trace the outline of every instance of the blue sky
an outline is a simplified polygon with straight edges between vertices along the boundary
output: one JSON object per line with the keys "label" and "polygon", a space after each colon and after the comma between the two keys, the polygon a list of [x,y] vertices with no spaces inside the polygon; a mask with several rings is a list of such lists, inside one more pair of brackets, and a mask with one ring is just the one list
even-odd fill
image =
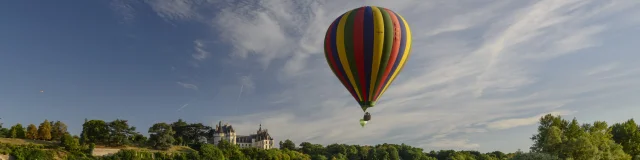
{"label": "blue sky", "polygon": [[[144,134],[153,123],[174,121],[180,118],[193,122],[211,124],[223,120],[233,125],[240,134],[253,133],[261,122],[277,140],[291,139],[298,143],[305,141],[322,144],[341,143],[357,144],[404,143],[427,149],[471,149],[485,152],[495,150],[510,152],[520,149],[527,150],[539,116],[549,113],[576,117],[584,123],[602,119],[612,123],[639,117],[640,66],[635,60],[639,58],[637,43],[640,39],[640,2],[632,0],[605,1],[585,0],[500,1],[496,0],[454,1],[397,0],[393,1],[294,1],[274,0],[258,2],[250,1],[163,0],[63,1],[49,2],[24,0],[5,2],[0,7],[0,88],[0,116],[5,125],[39,123],[44,119],[65,121],[73,133],[78,134],[84,119],[127,119]],[[411,59],[375,108],[369,109],[374,119],[363,129],[357,124],[363,113],[327,66],[323,55],[322,44],[324,33],[331,21],[345,11],[363,5],[376,5],[392,9],[405,17],[411,27],[414,41]]]}

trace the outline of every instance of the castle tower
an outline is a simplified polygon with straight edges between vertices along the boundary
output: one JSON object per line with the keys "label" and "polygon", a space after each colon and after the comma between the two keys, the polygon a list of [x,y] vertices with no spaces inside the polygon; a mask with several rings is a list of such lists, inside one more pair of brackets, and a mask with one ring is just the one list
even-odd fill
{"label": "castle tower", "polygon": [[213,144],[216,145],[222,140],[225,140],[231,143],[232,144],[236,144],[236,134],[232,126],[225,123],[226,124],[222,125],[221,120],[213,132]]}

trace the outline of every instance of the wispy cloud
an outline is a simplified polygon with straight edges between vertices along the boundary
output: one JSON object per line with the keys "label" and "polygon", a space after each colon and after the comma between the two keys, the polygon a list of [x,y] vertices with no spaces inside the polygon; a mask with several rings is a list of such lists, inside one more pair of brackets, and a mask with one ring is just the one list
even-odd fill
{"label": "wispy cloud", "polygon": [[435,142],[431,142],[425,146],[443,148],[460,149],[467,150],[472,149],[476,149],[481,145],[474,143],[470,143],[469,140],[465,139],[457,140],[448,139],[444,139],[444,140],[437,141]]}
{"label": "wispy cloud", "polygon": [[[156,1],[151,4],[161,17],[173,19],[192,19],[204,22],[220,33],[220,38],[232,47],[231,56],[258,62],[269,71],[278,71],[258,79],[275,79],[284,89],[271,92],[270,101],[284,109],[223,118],[234,124],[239,132],[252,132],[260,121],[274,135],[299,142],[306,141],[325,144],[336,143],[352,143],[369,144],[387,142],[419,145],[428,148],[482,148],[481,144],[469,139],[468,135],[533,124],[539,115],[566,110],[565,106],[587,100],[584,94],[598,94],[614,86],[640,84],[639,80],[595,81],[578,81],[584,78],[584,70],[553,70],[545,67],[559,62],[574,63],[578,60],[571,54],[587,54],[586,50],[595,47],[602,47],[605,42],[600,39],[604,33],[613,32],[621,25],[634,26],[639,24],[622,21],[623,17],[638,16],[626,14],[629,10],[638,9],[636,1],[562,0],[518,1],[501,1],[487,0],[463,3],[448,1],[439,2],[402,0],[394,1],[367,1],[366,5],[378,5],[387,7],[403,15],[411,26],[414,37],[412,56],[404,70],[384,95],[377,106],[371,109],[373,118],[366,128],[359,127],[357,121],[363,113],[327,67],[322,50],[322,39],[326,28],[334,18],[348,10],[363,5],[355,2],[321,1],[291,1],[275,0],[257,2],[250,1],[212,2],[218,10],[214,16],[199,14],[200,8],[194,2],[174,1]],[[242,91],[254,85],[251,77],[240,78]],[[579,74],[550,74],[555,71]],[[172,3],[180,4],[168,8]]]}
{"label": "wispy cloud", "polygon": [[157,14],[158,16],[167,20],[180,20],[185,19],[198,18],[199,16],[196,11],[200,4],[205,3],[205,0],[173,0],[169,1],[159,0],[150,0],[146,1]]}
{"label": "wispy cloud", "polygon": [[122,17],[121,22],[124,23],[130,23],[134,21],[135,19],[135,10],[132,6],[132,5],[134,2],[135,1],[125,0],[113,0],[110,2],[110,6],[112,10],[114,10],[115,13],[120,15]]}
{"label": "wispy cloud", "polygon": [[190,104],[185,104],[178,109],[175,111],[179,111],[188,106]]}
{"label": "wispy cloud", "polygon": [[606,63],[608,64],[601,65],[591,69],[587,70],[585,74],[588,76],[596,75],[597,74],[606,72],[611,70],[617,67],[618,67],[619,63]]}
{"label": "wispy cloud", "polygon": [[201,40],[197,40],[193,42],[195,43],[194,49],[197,52],[193,54],[192,57],[197,60],[203,60],[209,56],[207,55],[211,54],[204,49],[205,46]]}
{"label": "wispy cloud", "polygon": [[241,76],[239,80],[240,88],[237,100],[241,100],[240,99],[243,93],[247,91],[250,92],[255,88],[253,80],[251,75],[247,76]]}
{"label": "wispy cloud", "polygon": [[197,86],[193,84],[185,83],[181,82],[177,82],[177,84],[185,88],[196,90],[198,90],[198,86]]}
{"label": "wispy cloud", "polygon": [[562,115],[566,115],[570,112],[564,111],[560,112],[553,112],[547,113],[525,118],[522,118],[504,119],[488,123],[487,127],[491,129],[505,129],[535,124],[538,122],[541,117],[547,114],[551,114],[555,116]]}

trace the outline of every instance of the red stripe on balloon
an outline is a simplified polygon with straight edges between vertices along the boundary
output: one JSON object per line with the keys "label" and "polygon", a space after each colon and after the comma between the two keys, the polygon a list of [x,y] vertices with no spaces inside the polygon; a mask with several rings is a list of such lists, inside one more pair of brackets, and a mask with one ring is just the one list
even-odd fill
{"label": "red stripe on balloon", "polygon": [[364,49],[363,45],[364,41],[363,33],[364,13],[365,9],[366,8],[362,7],[356,10],[356,14],[353,31],[354,54],[356,62],[357,70],[359,78],[358,77],[361,91],[360,92],[364,101],[367,101],[368,95],[366,91],[367,87],[365,82],[367,77],[365,77],[364,60]]}
{"label": "red stripe on balloon", "polygon": [[381,80],[384,80],[383,83],[379,83],[377,87],[377,92],[374,97],[374,100],[378,100],[377,99],[382,91],[382,87],[386,85],[391,79],[387,80],[390,73],[396,61],[398,53],[399,48],[401,44],[401,39],[402,37],[401,30],[398,18],[392,11],[388,9],[383,9],[389,14],[393,24],[394,30],[394,34],[392,48],[385,70]]}

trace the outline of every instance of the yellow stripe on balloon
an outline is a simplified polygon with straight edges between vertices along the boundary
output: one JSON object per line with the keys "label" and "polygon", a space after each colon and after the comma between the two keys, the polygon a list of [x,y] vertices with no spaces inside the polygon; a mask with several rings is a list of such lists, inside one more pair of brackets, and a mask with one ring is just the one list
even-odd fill
{"label": "yellow stripe on balloon", "polygon": [[384,20],[381,12],[378,7],[373,7],[372,5],[371,10],[372,8],[374,27],[373,25],[374,30],[373,53],[373,59],[372,68],[370,80],[370,86],[368,100],[373,102],[374,93],[379,70],[382,56],[382,52],[384,40]]}
{"label": "yellow stripe on balloon", "polygon": [[386,90],[390,85],[391,83],[402,70],[403,69],[408,58],[411,50],[412,40],[410,28],[408,24],[405,19],[401,16],[400,15],[400,19],[403,21],[406,32],[406,42],[405,46],[406,46],[401,60],[399,65],[396,69],[388,83],[385,86],[380,95],[383,95]]}
{"label": "yellow stripe on balloon", "polygon": [[360,89],[357,86],[355,82],[353,74],[351,71],[349,62],[348,62],[346,49],[344,43],[344,30],[346,23],[347,20],[349,16],[352,11],[347,11],[342,17],[338,25],[337,33],[336,34],[336,41],[339,58],[343,68],[346,74],[358,97],[359,101],[362,101],[362,97],[360,93]]}

